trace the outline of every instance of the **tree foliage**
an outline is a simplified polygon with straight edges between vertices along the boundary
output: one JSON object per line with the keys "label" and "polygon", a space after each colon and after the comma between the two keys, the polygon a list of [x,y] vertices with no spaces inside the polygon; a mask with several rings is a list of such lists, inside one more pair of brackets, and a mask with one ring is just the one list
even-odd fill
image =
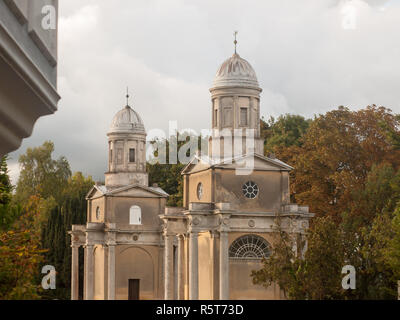
{"label": "tree foliage", "polygon": [[[155,139],[152,143],[157,143],[158,148],[154,155],[159,159],[164,159],[166,163],[160,163],[155,161],[151,161],[147,165],[147,171],[149,175],[149,181],[150,185],[155,184],[155,183],[170,195],[167,204],[168,206],[177,207],[181,207],[183,204],[183,179],[181,173],[186,164],[180,162],[177,158],[179,152],[185,152],[185,155],[188,159],[195,154],[202,146],[207,145],[206,138],[194,136],[187,132],[180,133],[182,134],[177,133],[176,136],[169,140],[165,139]],[[190,138],[196,140],[196,144],[193,150],[188,150]],[[173,159],[171,156],[170,150],[173,146],[178,152]],[[202,150],[203,154],[207,152],[207,150]]]}
{"label": "tree foliage", "polygon": [[[76,172],[68,181],[68,183],[62,194],[62,202],[58,203],[51,211],[48,219],[43,229],[41,238],[42,248],[47,248],[48,250],[45,254],[45,258],[46,264],[53,265],[57,271],[56,285],[58,290],[43,293],[44,298],[70,299],[71,276],[71,240],[68,231],[72,230],[72,225],[76,224],[80,225],[86,223],[86,217],[87,203],[85,197],[94,184],[94,182],[91,177],[86,177],[80,172]],[[83,280],[83,269],[81,264],[80,277]],[[79,261],[83,261],[82,253]]]}
{"label": "tree foliage", "polygon": [[[30,149],[20,157],[21,172],[15,196],[10,200],[6,211],[1,217],[0,231],[5,230],[1,235],[1,244],[2,264],[0,264],[0,298],[9,299],[33,298],[56,299],[70,299],[70,280],[71,256],[70,239],[68,234],[73,224],[84,224],[86,220],[86,201],[85,196],[94,183],[91,177],[85,178],[83,174],[78,172],[71,177],[68,161],[62,156],[57,161],[52,158],[54,147],[53,142],[45,142],[41,147]],[[51,265],[56,268],[57,276],[56,290],[52,291],[39,290],[42,276],[40,272],[43,265]],[[14,264],[28,269],[26,274],[22,274],[22,268],[12,268]],[[1,181],[9,181],[8,177],[1,177]],[[2,171],[7,175],[5,167],[3,164]],[[83,261],[82,252],[80,260]]]}
{"label": "tree foliage", "polygon": [[253,271],[252,275],[254,284],[261,284],[267,287],[276,282],[284,292],[287,298],[292,299],[306,299],[315,300],[340,298],[343,293],[341,286],[341,270],[344,265],[344,249],[340,231],[331,217],[326,217],[322,218],[318,218],[314,221],[313,230],[308,237],[308,247],[303,260],[298,252],[293,250],[294,245],[298,243],[298,239],[293,239],[293,236],[284,231],[279,227],[277,231],[279,236],[273,250],[271,257],[263,260],[263,268],[257,271]]}
{"label": "tree foliage", "polygon": [[71,172],[69,164],[65,157],[61,157],[57,160],[52,159],[52,155],[54,151],[54,146],[53,142],[47,141],[41,146],[36,148],[28,148],[25,154],[21,155],[19,159],[19,163],[21,168],[20,175],[16,190],[16,199],[21,202],[26,201],[32,195],[36,195],[46,199],[47,198],[52,197],[57,201],[61,200],[62,193],[71,175]]}
{"label": "tree foliage", "polygon": [[[311,227],[307,236],[308,250],[303,258],[290,256],[286,253],[294,244],[286,242],[290,235],[279,232],[278,243],[271,258],[265,261],[262,269],[253,273],[253,282],[267,286],[273,282],[278,282],[289,298],[294,299],[393,299],[397,297],[396,287],[400,274],[399,236],[400,178],[400,153],[392,139],[387,134],[388,127],[395,134],[399,134],[399,117],[392,114],[390,110],[374,106],[354,112],[342,107],[315,118],[309,128],[301,138],[300,144],[288,148],[291,153],[291,165],[296,168],[292,178],[294,199],[301,204],[310,205],[312,212],[317,212],[317,217],[312,220]],[[353,291],[344,291],[341,287],[341,268],[348,264],[354,266],[357,272],[357,288]]]}
{"label": "tree foliage", "polygon": [[12,202],[12,195],[13,187],[10,180],[8,173],[7,160],[7,156],[3,156],[5,157],[0,158],[0,231],[7,231],[15,221],[19,217],[21,213],[21,205]]}
{"label": "tree foliage", "polygon": [[296,150],[295,162],[289,164],[295,167],[293,183],[293,191],[296,201],[301,204],[308,204],[312,211],[320,215],[332,214],[337,218],[348,209],[354,191],[363,187],[367,177],[373,166],[382,163],[389,163],[396,171],[400,164],[400,150],[396,150],[393,145],[387,138],[387,133],[381,128],[381,123],[385,122],[387,126],[397,131],[400,124],[396,117],[387,108],[373,106],[359,111],[354,111],[341,107],[318,117],[312,122],[308,131],[303,137],[303,145]]}
{"label": "tree foliage", "polygon": [[265,145],[265,152],[268,156],[269,153],[279,153],[283,152],[285,148],[302,145],[302,138],[310,126],[311,120],[306,120],[303,116],[287,114],[280,117],[276,120],[273,116],[266,122],[263,118],[261,121],[261,135],[263,136]]}
{"label": "tree foliage", "polygon": [[0,299],[5,300],[13,300],[40,299],[40,288],[36,280],[40,264],[43,260],[43,253],[46,251],[41,249],[40,240],[41,218],[41,213],[42,203],[40,197],[32,196],[23,209],[23,213],[11,230],[0,233]]}
{"label": "tree foliage", "polygon": [[0,205],[6,205],[10,203],[11,201],[12,186],[8,173],[7,160],[7,156],[3,156],[5,157],[0,158]]}

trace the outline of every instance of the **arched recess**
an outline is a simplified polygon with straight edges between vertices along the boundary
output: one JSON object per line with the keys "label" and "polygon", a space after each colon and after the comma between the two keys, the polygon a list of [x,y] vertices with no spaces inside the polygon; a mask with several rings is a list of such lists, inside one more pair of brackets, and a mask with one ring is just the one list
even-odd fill
{"label": "arched recess", "polygon": [[155,281],[155,271],[154,260],[151,254],[144,248],[136,246],[131,246],[121,250],[116,257],[116,291],[117,299],[122,300],[126,300],[128,297],[128,287],[130,279],[136,279],[140,280],[140,299],[147,300],[156,298]]}

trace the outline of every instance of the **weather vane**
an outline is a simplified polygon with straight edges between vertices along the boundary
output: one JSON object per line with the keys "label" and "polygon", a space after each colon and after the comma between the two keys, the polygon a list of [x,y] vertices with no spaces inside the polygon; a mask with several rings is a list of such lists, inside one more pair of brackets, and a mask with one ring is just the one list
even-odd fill
{"label": "weather vane", "polygon": [[238,31],[235,31],[234,33],[234,37],[235,41],[234,39],[235,51],[235,55],[237,52],[237,43],[238,45],[237,37]]}

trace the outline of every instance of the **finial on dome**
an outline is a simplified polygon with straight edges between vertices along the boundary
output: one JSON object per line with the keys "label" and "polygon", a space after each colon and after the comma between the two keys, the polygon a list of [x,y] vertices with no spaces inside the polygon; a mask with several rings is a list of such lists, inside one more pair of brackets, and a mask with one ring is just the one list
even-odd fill
{"label": "finial on dome", "polygon": [[235,50],[235,54],[237,54],[237,43],[238,45],[237,37],[238,31],[235,31],[234,33],[234,37],[235,41],[234,39]]}
{"label": "finial on dome", "polygon": [[129,97],[130,99],[129,91],[129,87],[127,87],[127,93],[126,97],[127,101],[127,106],[129,106]]}

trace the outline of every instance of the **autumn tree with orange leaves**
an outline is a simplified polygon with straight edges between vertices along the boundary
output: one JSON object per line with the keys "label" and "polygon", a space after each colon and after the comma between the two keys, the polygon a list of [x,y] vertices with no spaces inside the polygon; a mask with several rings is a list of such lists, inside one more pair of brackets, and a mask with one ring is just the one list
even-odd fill
{"label": "autumn tree with orange leaves", "polygon": [[[273,282],[279,283],[289,299],[397,299],[397,282],[400,278],[400,256],[398,252],[400,235],[400,147],[400,117],[384,107],[371,106],[355,112],[343,107],[314,118],[307,130],[296,142],[286,146],[281,143],[270,143],[281,139],[272,139],[265,144],[276,153],[277,157],[287,162],[295,168],[291,174],[292,200],[308,206],[318,216],[311,221],[311,227],[307,236],[308,248],[304,258],[287,255],[292,244],[287,244],[287,236],[280,231],[277,243],[270,258],[264,261],[263,269],[253,271],[253,283],[269,286]],[[341,287],[341,267],[346,264],[354,265],[357,272],[357,288],[353,291],[344,291]]]}
{"label": "autumn tree with orange leaves", "polygon": [[354,193],[360,191],[363,187],[367,177],[373,166],[385,163],[391,165],[396,171],[400,165],[400,150],[396,149],[389,139],[387,132],[382,126],[382,122],[394,131],[398,130],[400,123],[399,119],[387,108],[372,106],[358,111],[351,111],[346,108],[342,107],[315,118],[306,134],[302,137],[303,143],[301,147],[294,149],[294,163],[289,163],[295,167],[293,185],[293,192],[298,203],[309,205],[311,210],[320,216],[329,214],[338,218],[342,212],[347,211],[354,204],[353,199]]}

